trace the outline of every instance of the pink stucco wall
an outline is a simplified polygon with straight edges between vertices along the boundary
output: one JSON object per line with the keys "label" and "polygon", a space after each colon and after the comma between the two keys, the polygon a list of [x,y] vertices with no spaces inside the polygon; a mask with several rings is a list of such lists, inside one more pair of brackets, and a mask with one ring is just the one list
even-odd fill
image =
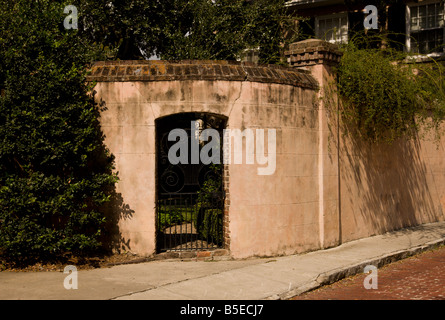
{"label": "pink stucco wall", "polygon": [[[287,254],[319,247],[318,235],[318,222],[317,155],[318,149],[316,84],[312,77],[303,72],[282,68],[267,68],[270,72],[248,65],[232,65],[221,62],[202,63],[202,68],[218,68],[222,66],[241,66],[245,75],[240,78],[233,77],[234,71],[228,68],[223,76],[213,75],[202,80],[202,72],[193,79],[187,78],[183,73],[167,80],[158,77],[173,64],[165,62],[146,62],[143,66],[156,67],[158,78],[117,81],[103,76],[103,65],[95,88],[97,100],[103,100],[105,109],[102,113],[101,122],[108,146],[116,157],[116,166],[120,179],[116,189],[131,214],[119,220],[119,235],[122,249],[151,256],[155,251],[155,202],[156,198],[155,163],[155,120],[163,116],[187,112],[207,112],[228,117],[227,127],[231,129],[276,129],[276,168],[272,175],[258,175],[259,164],[233,163],[236,150],[232,150],[232,163],[227,166],[225,179],[228,198],[226,212],[228,249],[233,257],[241,257]],[[189,66],[189,62],[183,62],[178,68]],[[245,155],[246,145],[241,152]],[[93,75],[99,72],[93,69]],[[137,70],[138,66],[131,65]]]}
{"label": "pink stucco wall", "polygon": [[[120,249],[146,255],[154,255],[156,246],[155,228],[156,174],[155,120],[164,116],[189,112],[205,112],[222,115],[228,118],[228,129],[270,128],[276,130],[276,169],[272,175],[258,175],[259,164],[227,164],[224,177],[228,199],[226,203],[226,247],[233,258],[286,255],[335,246],[348,241],[404,227],[445,220],[445,149],[442,141],[437,145],[429,141],[400,141],[391,146],[368,145],[344,135],[334,106],[321,99],[323,88],[332,78],[331,64],[338,61],[337,52],[314,42],[306,42],[302,52],[297,45],[289,60],[308,71],[223,62],[203,61],[164,62],[160,61],[98,63],[93,69],[90,79],[96,81],[96,99],[104,103],[101,121],[107,145],[116,157],[116,166],[120,179],[116,189],[120,199],[118,217],[118,241]],[[303,59],[312,60],[309,64],[300,64]]]}

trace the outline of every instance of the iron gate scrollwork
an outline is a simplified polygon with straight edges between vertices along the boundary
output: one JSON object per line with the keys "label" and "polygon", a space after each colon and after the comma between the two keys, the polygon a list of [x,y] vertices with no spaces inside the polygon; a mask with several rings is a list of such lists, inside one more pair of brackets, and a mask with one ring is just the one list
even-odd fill
{"label": "iron gate scrollwork", "polygon": [[[157,159],[157,252],[171,251],[212,249],[222,247],[223,243],[223,234],[222,229],[224,209],[224,201],[222,152],[223,130],[226,124],[226,118],[205,113],[184,113],[163,118],[156,120]],[[191,163],[192,152],[190,151],[192,134],[208,128],[217,129],[219,136],[220,159],[219,163],[203,164],[200,159],[198,163]],[[186,131],[188,139],[188,159],[187,163],[172,164],[168,157],[169,150],[177,141],[168,141],[168,136],[171,130],[179,128]],[[207,142],[199,140],[199,152]],[[191,123],[199,124],[199,128],[192,130]]]}

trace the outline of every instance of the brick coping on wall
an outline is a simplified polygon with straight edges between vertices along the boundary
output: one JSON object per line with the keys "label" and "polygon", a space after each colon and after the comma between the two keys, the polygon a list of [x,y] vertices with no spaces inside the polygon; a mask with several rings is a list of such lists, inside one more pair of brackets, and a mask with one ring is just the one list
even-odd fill
{"label": "brick coping on wall", "polygon": [[234,81],[245,81],[267,83],[285,84],[304,88],[317,89],[318,85],[317,81],[306,71],[282,66],[254,64],[249,62],[196,60],[169,61],[157,60],[122,60],[120,61],[101,61],[97,62],[93,65],[87,78],[88,81],[105,82],[151,81],[199,80],[204,80],[213,81],[217,80]]}

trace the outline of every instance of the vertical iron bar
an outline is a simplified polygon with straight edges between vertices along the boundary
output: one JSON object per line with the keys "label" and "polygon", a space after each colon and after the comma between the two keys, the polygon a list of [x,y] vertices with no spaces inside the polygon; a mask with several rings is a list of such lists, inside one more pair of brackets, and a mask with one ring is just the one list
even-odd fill
{"label": "vertical iron bar", "polygon": [[189,202],[189,206],[187,211],[189,215],[189,219],[191,223],[190,226],[190,250],[193,250],[194,235],[193,234],[193,198],[192,194],[189,194],[188,197]]}
{"label": "vertical iron bar", "polygon": [[[187,197],[188,204],[187,213],[189,217],[190,222],[192,222],[193,218],[192,213],[192,205],[193,201],[192,199],[192,195],[189,194]],[[191,244],[186,246],[188,247],[186,248],[191,247],[188,249],[193,250],[193,224],[190,224],[190,230],[188,231],[189,241],[187,241]]]}
{"label": "vertical iron bar", "polygon": [[182,250],[182,226],[184,218],[185,217],[181,214],[183,213],[182,208],[182,202],[180,197],[179,200],[180,216],[181,216],[179,228],[179,243],[181,247]]}
{"label": "vertical iron bar", "polygon": [[[171,251],[172,247],[172,228],[170,224],[169,231],[169,248]],[[169,198],[169,205],[168,212],[172,211],[171,210],[172,204],[172,200],[173,199]]]}
{"label": "vertical iron bar", "polygon": [[186,221],[185,228],[185,250],[189,249],[188,248],[188,212],[189,208],[188,201],[187,197],[185,197],[185,223]]}
{"label": "vertical iron bar", "polygon": [[[208,210],[209,213],[207,215],[208,219],[207,220],[207,228],[206,243],[206,247],[208,250],[209,246],[209,236],[211,233],[211,214],[213,206],[213,199],[211,194],[210,196],[210,202]],[[205,212],[204,214],[206,214]],[[209,216],[210,214],[210,218]]]}
{"label": "vertical iron bar", "polygon": [[160,249],[159,236],[160,238],[161,228],[159,216],[160,214],[160,200],[159,198],[156,202],[156,248],[157,250]]}
{"label": "vertical iron bar", "polygon": [[[166,229],[164,225],[163,234],[163,238],[164,238],[163,240],[164,244],[163,249],[165,250],[167,246],[166,239],[167,238],[166,233]],[[164,219],[165,221],[165,209],[167,206],[166,200],[164,198],[163,201],[162,201],[164,209],[163,210]]]}
{"label": "vertical iron bar", "polygon": [[[180,247],[178,247],[177,239],[178,241],[177,232],[177,225],[175,221],[174,228],[174,245],[175,251],[181,250],[180,249]],[[177,214],[176,210],[178,207],[178,199],[179,198],[175,197],[174,204],[175,215]]]}
{"label": "vertical iron bar", "polygon": [[[193,202],[191,198],[192,197],[189,193],[189,195],[187,195],[187,202],[188,204],[187,209],[188,221],[192,222],[193,218],[192,215],[192,204]],[[187,250],[189,246],[188,241],[190,244],[190,250],[194,249],[193,248],[193,224],[190,224],[190,229],[187,233],[188,242],[187,243],[186,248]]]}

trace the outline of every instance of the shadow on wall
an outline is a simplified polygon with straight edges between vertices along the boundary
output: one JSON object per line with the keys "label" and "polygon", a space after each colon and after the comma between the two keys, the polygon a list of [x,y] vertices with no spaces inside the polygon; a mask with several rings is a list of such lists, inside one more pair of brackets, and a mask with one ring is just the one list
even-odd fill
{"label": "shadow on wall", "polygon": [[396,238],[398,234],[402,234],[408,236],[409,236],[414,233],[420,231],[427,231],[424,233],[418,233],[417,236],[421,239],[431,239],[430,235],[432,235],[432,234],[437,238],[441,238],[445,237],[445,231],[438,230],[438,229],[431,225],[425,224],[426,225],[421,225],[405,229],[403,229],[393,233],[388,233],[383,236],[383,238],[387,239]]}
{"label": "shadow on wall", "polygon": [[119,226],[119,222],[123,220],[132,219],[134,212],[129,205],[124,203],[121,193],[117,193],[114,188],[111,193],[111,198],[105,209],[106,224],[105,229],[105,233],[103,238],[103,242],[107,251],[121,253],[129,250],[130,246],[130,239],[126,240],[120,231]]}
{"label": "shadow on wall", "polygon": [[429,171],[425,163],[425,153],[422,153],[422,142],[417,138],[413,140],[400,139],[392,144],[364,142],[361,138],[350,135],[340,135],[340,174],[342,239],[346,241],[430,222],[437,221],[442,215],[442,209],[435,195],[436,186],[431,184],[432,179],[428,179]]}
{"label": "shadow on wall", "polygon": [[[116,192],[116,183],[120,182],[118,181],[106,190],[106,194],[110,196],[110,200],[103,206],[102,210],[106,220],[104,228],[104,234],[102,234],[101,241],[103,245],[103,249],[108,253],[126,251],[130,249],[130,239],[126,240],[123,236],[119,228],[119,222],[133,217],[134,212],[129,205],[125,203],[121,193]],[[108,159],[114,164],[115,157],[104,144],[99,156],[99,162],[104,159]],[[98,106],[100,112],[98,116],[99,118],[101,113],[107,110],[106,104],[104,100],[100,99]],[[101,129],[103,142],[106,138]],[[111,169],[107,174],[112,175]],[[93,98],[96,93],[96,91],[93,91]],[[117,179],[119,173],[116,173]]]}

